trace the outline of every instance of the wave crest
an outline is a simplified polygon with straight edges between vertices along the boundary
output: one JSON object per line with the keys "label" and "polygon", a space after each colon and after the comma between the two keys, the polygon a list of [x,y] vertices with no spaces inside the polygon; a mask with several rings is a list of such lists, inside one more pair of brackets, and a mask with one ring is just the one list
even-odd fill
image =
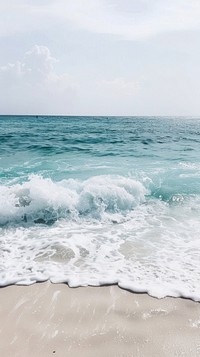
{"label": "wave crest", "polygon": [[112,214],[116,213],[125,214],[141,203],[145,201],[145,196],[148,192],[141,183],[130,178],[126,178],[121,176],[95,176],[82,182],[74,179],[63,180],[59,182],[54,182],[50,179],[35,175],[31,175],[29,180],[21,184],[17,184],[9,187],[5,186],[0,186],[0,224],[3,225],[11,223],[27,222],[31,222],[48,224],[52,223],[61,218],[65,218],[76,219],[82,216],[88,216],[97,219],[103,219],[106,213]]}

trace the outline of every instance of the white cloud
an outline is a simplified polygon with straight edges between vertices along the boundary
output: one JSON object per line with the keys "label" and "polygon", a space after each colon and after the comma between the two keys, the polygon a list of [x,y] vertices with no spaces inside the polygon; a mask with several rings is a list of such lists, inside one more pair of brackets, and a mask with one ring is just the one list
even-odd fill
{"label": "white cloud", "polygon": [[87,31],[116,35],[128,39],[139,39],[148,37],[162,32],[200,29],[200,0],[194,0],[122,0],[59,0],[55,1],[17,0],[7,0],[6,2],[0,1],[0,8],[1,15],[0,32],[1,35],[12,34],[19,31],[37,31],[52,28],[56,30],[57,26],[64,25],[69,25],[75,29],[83,29]]}
{"label": "white cloud", "polygon": [[24,68],[27,73],[35,79],[35,78],[39,77],[47,77],[52,73],[54,69],[54,65],[57,61],[56,59],[52,57],[49,49],[45,46],[41,46],[35,45],[32,49],[26,52],[24,58]]}
{"label": "white cloud", "polygon": [[[5,0],[0,0],[0,38],[1,64],[8,63],[0,68],[0,113],[23,113],[90,114],[149,114],[190,114],[194,115],[200,113],[199,94],[200,89],[199,74],[200,48],[199,44],[200,20],[200,0]],[[49,46],[34,46],[20,58],[20,54],[33,43],[45,43]],[[53,48],[62,60],[61,63],[51,55],[49,48]],[[108,34],[113,36],[100,36],[95,34]],[[133,40],[135,41],[118,41],[118,39]]]}
{"label": "white cloud", "polygon": [[78,86],[70,76],[64,73],[59,76],[56,72],[54,66],[57,60],[51,56],[50,50],[45,46],[41,46],[35,45],[32,49],[25,53],[23,60],[15,63],[10,63],[5,66],[0,67],[0,109],[1,113],[39,113],[48,114],[55,113],[59,114],[72,112],[77,98],[77,92]]}
{"label": "white cloud", "polygon": [[119,77],[112,80],[103,80],[98,83],[98,86],[103,89],[102,90],[105,94],[105,91],[112,94],[113,95],[120,98],[128,96],[133,96],[137,95],[140,88],[140,84],[139,81],[134,81],[126,80],[126,79],[122,77]]}
{"label": "white cloud", "polygon": [[88,115],[86,114],[95,115],[133,115],[136,113],[136,109],[135,105],[138,100],[138,96],[140,96],[143,90],[143,87],[145,83],[145,79],[143,78],[138,79],[134,78],[117,77],[112,79],[105,79],[88,83],[85,87],[84,94],[82,91],[81,100],[81,114]]}
{"label": "white cloud", "polygon": [[[148,37],[162,32],[200,29],[200,2],[195,0],[143,0],[139,2],[136,0],[125,0],[121,1],[117,0],[87,0],[86,2],[75,0],[69,9],[67,5],[63,6],[63,14],[69,21],[74,22],[75,26],[92,32],[109,34],[121,36],[123,38],[136,40]],[[72,1],[68,1],[68,5]]]}

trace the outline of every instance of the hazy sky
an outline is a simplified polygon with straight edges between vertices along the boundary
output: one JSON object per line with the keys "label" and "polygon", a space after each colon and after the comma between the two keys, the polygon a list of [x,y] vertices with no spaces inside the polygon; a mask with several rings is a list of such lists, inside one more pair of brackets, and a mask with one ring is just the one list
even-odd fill
{"label": "hazy sky", "polygon": [[0,114],[47,114],[92,115],[200,115],[200,0],[0,0],[0,106]]}

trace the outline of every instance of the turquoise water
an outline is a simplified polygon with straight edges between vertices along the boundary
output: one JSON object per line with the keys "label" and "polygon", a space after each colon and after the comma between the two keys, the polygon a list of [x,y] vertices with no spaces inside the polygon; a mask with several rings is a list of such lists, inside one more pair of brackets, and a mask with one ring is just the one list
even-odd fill
{"label": "turquoise water", "polygon": [[200,244],[200,161],[199,157],[200,139],[200,119],[196,118],[121,117],[52,117],[0,116],[0,245],[1,249],[0,276],[0,284],[5,285],[13,283],[28,284],[49,279],[53,282],[67,282],[72,286],[117,283],[121,286],[136,291],[144,291],[154,296],[161,297],[168,295],[189,297],[195,300],[200,300],[200,264],[199,260]]}

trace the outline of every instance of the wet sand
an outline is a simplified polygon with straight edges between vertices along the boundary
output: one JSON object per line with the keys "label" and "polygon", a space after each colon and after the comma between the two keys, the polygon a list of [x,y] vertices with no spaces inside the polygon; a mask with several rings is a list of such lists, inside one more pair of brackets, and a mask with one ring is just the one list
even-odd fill
{"label": "wet sand", "polygon": [[0,289],[0,356],[11,357],[17,356],[22,357],[70,356],[87,357],[123,356],[127,357],[158,356],[186,356],[191,357],[200,356],[200,304],[189,300],[176,298],[167,298],[159,300],[151,297],[146,294],[135,294],[121,289],[116,286],[102,287],[90,287],[73,289],[64,284],[52,284],[48,282],[29,286],[11,286]]}

